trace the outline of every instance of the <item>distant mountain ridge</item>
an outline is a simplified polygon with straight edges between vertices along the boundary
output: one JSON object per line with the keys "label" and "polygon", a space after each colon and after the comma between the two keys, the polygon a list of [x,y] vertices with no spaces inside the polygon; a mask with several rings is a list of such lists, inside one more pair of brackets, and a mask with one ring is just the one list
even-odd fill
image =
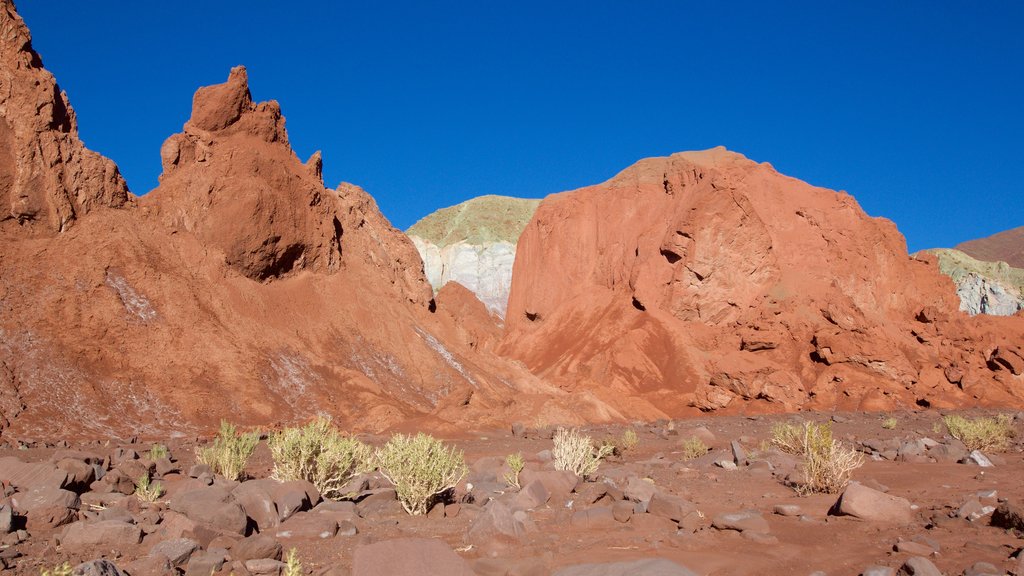
{"label": "distant mountain ridge", "polygon": [[958,245],[954,248],[978,260],[994,262],[1002,261],[1015,268],[1024,268],[1024,225],[998,233],[985,238],[966,241]]}

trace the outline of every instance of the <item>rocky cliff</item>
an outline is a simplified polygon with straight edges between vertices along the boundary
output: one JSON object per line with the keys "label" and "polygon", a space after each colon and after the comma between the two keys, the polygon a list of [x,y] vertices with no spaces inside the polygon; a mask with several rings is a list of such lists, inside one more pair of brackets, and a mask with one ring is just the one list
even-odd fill
{"label": "rocky cliff", "polygon": [[133,201],[112,162],[86,150],[74,134],[74,113],[33,51],[23,22],[6,2],[0,16],[4,39],[0,75],[4,82],[0,140],[10,161],[0,166],[5,205],[14,207],[0,227],[0,432],[30,439],[51,436],[190,433],[215,427],[220,418],[266,426],[325,413],[352,429],[381,429],[394,426],[445,427],[447,423],[496,421],[514,397],[548,390],[533,375],[489,352],[497,345],[493,321],[464,294],[448,291],[434,298],[413,244],[386,220],[368,194],[354,185],[323,186],[319,153],[304,163],[292,152],[278,104],[251,100],[245,68],[233,68],[226,83],[199,89],[183,131],[169,138],[160,151],[164,169],[159,188]]}
{"label": "rocky cliff", "polygon": [[426,275],[435,291],[450,282],[456,282],[468,288],[483,302],[491,313],[504,317],[507,304],[512,271],[518,238],[541,201],[489,195],[472,199],[457,205],[439,210],[422,219],[407,230],[423,261]]}
{"label": "rocky cliff", "polygon": [[42,60],[32,47],[30,33],[10,2],[1,2],[0,8],[0,110],[0,232],[22,236],[53,235],[69,228],[81,216],[96,209],[121,207],[132,201],[126,185],[114,163],[85,147],[78,137],[75,113],[52,75],[42,67]]}
{"label": "rocky cliff", "polygon": [[972,315],[983,314],[1010,316],[1024,309],[1024,270],[1010,267],[1006,262],[988,262],[977,260],[958,250],[952,249],[932,249],[923,252],[937,257],[938,269],[953,280],[960,300],[960,310]]}
{"label": "rocky cliff", "polygon": [[[654,417],[700,411],[762,411],[808,409],[892,409],[898,407],[1021,402],[1023,386],[1020,364],[1024,318],[970,318],[962,315],[951,283],[933,264],[909,258],[904,240],[890,221],[866,216],[851,196],[811,186],[722,148],[642,160],[603,184],[546,197],[521,236],[514,271],[503,350],[541,376],[570,390],[591,391],[623,412]],[[1000,355],[1011,358],[1012,371],[997,359]]]}
{"label": "rocky cliff", "polygon": [[968,241],[955,246],[956,249],[978,260],[993,262],[1003,261],[1015,268],[1024,269],[1024,226],[1004,231],[985,238]]}

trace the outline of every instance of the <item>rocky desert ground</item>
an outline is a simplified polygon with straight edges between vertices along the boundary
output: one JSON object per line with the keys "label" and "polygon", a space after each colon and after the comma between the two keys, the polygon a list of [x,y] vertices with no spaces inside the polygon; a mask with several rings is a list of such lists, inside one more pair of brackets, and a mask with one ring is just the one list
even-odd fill
{"label": "rocky desert ground", "polygon": [[845,192],[815,187],[723,147],[640,160],[605,182],[531,201],[489,196],[436,212],[405,233],[392,226],[368,191],[347,182],[326,186],[320,152],[301,161],[291,147],[280,103],[253,101],[246,67],[232,67],[224,83],[197,87],[188,119],[158,150],[163,172],[155,189],[136,196],[113,161],[85,147],[70,100],[33,47],[30,32],[10,0],[0,0],[0,566],[4,574],[52,576],[686,575],[805,574],[1024,575],[1024,322],[1019,228],[951,250],[911,254],[893,222],[870,216]]}
{"label": "rocky desert ground", "polygon": [[[36,574],[68,563],[82,574],[112,574],[115,569],[133,575],[288,574],[287,556],[293,549],[300,574],[465,574],[469,575],[698,574],[1024,574],[1023,442],[1018,437],[1000,451],[972,452],[950,435],[938,410],[890,413],[851,413],[713,417],[583,428],[596,444],[609,440],[621,446],[586,478],[554,468],[552,429],[527,426],[476,432],[445,440],[465,453],[469,473],[424,515],[411,516],[401,507],[392,484],[377,473],[358,475],[344,488],[345,497],[324,498],[309,482],[271,480],[274,463],[264,441],[259,444],[239,480],[229,480],[196,461],[197,438],[108,440],[74,443],[6,443],[0,453],[0,476],[8,497],[0,515],[3,567],[13,574]],[[837,441],[858,451],[864,460],[840,494],[800,493],[801,459],[772,445],[773,428],[809,421],[830,426]],[[136,494],[136,479],[146,475],[167,491],[151,501]],[[525,457],[517,488],[509,482],[508,454]],[[152,460],[152,445],[166,446],[169,455]],[[368,435],[361,439],[378,447],[388,438]],[[1011,415],[1013,429],[1020,431],[1024,414]],[[691,446],[695,437],[705,445],[695,453]],[[622,439],[635,431],[635,445]],[[969,418],[995,415],[971,412]]]}

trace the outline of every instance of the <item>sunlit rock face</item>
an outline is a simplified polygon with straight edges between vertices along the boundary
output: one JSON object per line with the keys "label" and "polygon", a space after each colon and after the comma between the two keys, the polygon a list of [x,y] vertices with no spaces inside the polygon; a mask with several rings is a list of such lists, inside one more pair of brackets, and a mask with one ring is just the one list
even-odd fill
{"label": "sunlit rock face", "polygon": [[952,279],[956,287],[957,294],[960,298],[960,310],[972,315],[983,314],[1005,316],[1011,316],[1024,309],[1024,270],[1010,266],[1005,262],[989,262],[976,259],[958,250],[952,249],[936,249],[924,251],[936,256],[940,271]]}
{"label": "sunlit rock face", "polygon": [[518,238],[540,201],[491,195],[475,198],[455,206],[439,210],[419,221],[407,231],[422,258],[426,275],[435,292],[450,281],[462,284],[476,295],[491,313],[504,317],[507,305]]}

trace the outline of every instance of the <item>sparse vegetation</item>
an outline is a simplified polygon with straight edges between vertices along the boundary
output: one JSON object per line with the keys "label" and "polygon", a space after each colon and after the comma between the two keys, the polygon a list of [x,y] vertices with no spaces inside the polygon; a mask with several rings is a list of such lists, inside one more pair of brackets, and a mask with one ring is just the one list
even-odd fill
{"label": "sparse vegetation", "polygon": [[64,562],[64,563],[51,569],[44,568],[40,570],[41,576],[70,576],[73,571],[71,564],[68,562]]}
{"label": "sparse vegetation", "polygon": [[197,459],[201,462],[210,466],[214,472],[221,475],[230,480],[237,480],[243,471],[248,460],[255,448],[259,440],[259,433],[253,432],[238,434],[235,426],[226,421],[222,421],[218,435],[210,446],[197,448]]}
{"label": "sparse vegetation", "polygon": [[509,472],[505,473],[504,478],[505,482],[510,486],[520,489],[521,488],[519,476],[525,465],[524,459],[521,453],[514,454],[510,454],[505,461],[506,465],[510,468]]}
{"label": "sparse vegetation", "polygon": [[145,502],[154,502],[160,498],[164,493],[163,485],[159,482],[152,482],[148,474],[143,474],[135,483],[135,495]]}
{"label": "sparse vegetation", "polygon": [[1005,414],[1001,414],[993,418],[989,417],[966,418],[958,415],[947,415],[942,418],[951,435],[962,442],[970,450],[979,450],[985,452],[994,452],[1003,451],[1009,448],[1010,442],[1015,435],[1012,417]]}
{"label": "sparse vegetation", "polygon": [[898,422],[896,418],[892,416],[888,416],[882,420],[881,427],[887,430],[892,430],[896,428],[898,424]]}
{"label": "sparse vegetation", "polygon": [[691,437],[681,442],[681,458],[684,460],[692,460],[705,455],[711,449],[699,438],[695,437]]}
{"label": "sparse vegetation", "polygon": [[773,425],[771,432],[771,437],[770,444],[781,451],[789,454],[800,455],[803,451],[804,427],[809,424],[801,425],[790,422],[781,422]]}
{"label": "sparse vegetation", "polygon": [[602,459],[612,454],[616,448],[612,445],[604,444],[597,449],[593,444],[592,437],[580,434],[578,430],[572,429],[559,428],[556,432],[554,438],[554,447],[552,453],[555,468],[559,470],[566,470],[571,471],[583,478],[592,475],[598,468]]}
{"label": "sparse vegetation", "polygon": [[636,431],[632,428],[627,428],[622,434],[619,445],[623,452],[635,449],[639,443],[639,439]]}
{"label": "sparse vegetation", "polygon": [[290,548],[285,557],[285,567],[281,576],[301,576],[303,573],[302,565],[297,556],[297,552],[296,548]]}
{"label": "sparse vegetation", "polygon": [[150,449],[148,455],[149,460],[154,462],[160,459],[165,458],[169,456],[169,451],[166,445],[160,444],[153,444]]}
{"label": "sparse vegetation", "polygon": [[305,480],[311,482],[325,498],[342,496],[340,489],[358,474],[371,469],[372,449],[357,439],[342,435],[327,418],[320,417],[299,428],[288,428],[269,437],[268,445],[275,463],[273,477],[279,480]]}
{"label": "sparse vegetation", "polygon": [[830,423],[818,424],[811,422],[805,422],[801,425],[790,423],[780,423],[772,428],[772,444],[785,452],[802,456],[803,483],[795,488],[802,493],[837,493],[848,484],[852,471],[863,465],[863,455],[852,448],[845,446],[833,437]]}
{"label": "sparse vegetation", "polygon": [[440,441],[422,432],[415,436],[395,435],[383,446],[376,451],[376,461],[382,475],[394,484],[399,499],[404,509],[411,515],[425,514],[438,496],[455,487],[468,471],[461,451],[447,447]]}

